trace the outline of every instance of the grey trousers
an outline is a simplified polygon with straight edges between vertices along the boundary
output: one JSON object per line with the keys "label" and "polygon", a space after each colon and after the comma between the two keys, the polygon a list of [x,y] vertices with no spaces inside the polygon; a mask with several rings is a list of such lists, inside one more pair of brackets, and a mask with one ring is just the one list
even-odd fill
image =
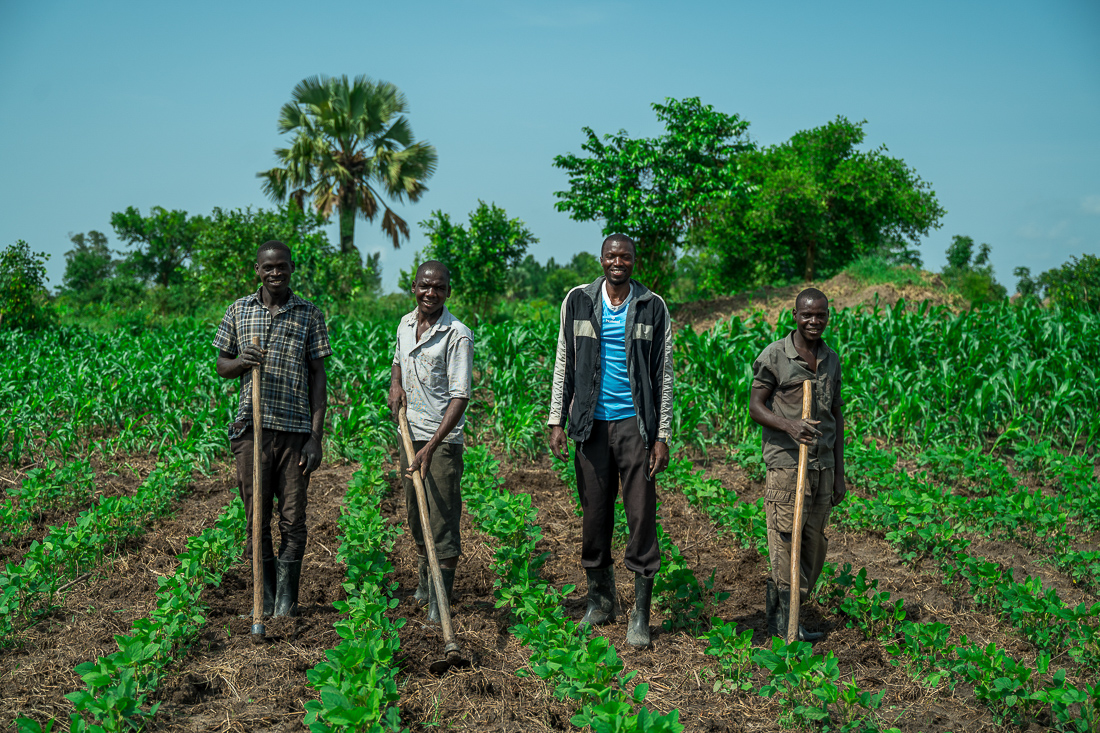
{"label": "grey trousers", "polygon": [[[424,482],[429,515],[428,523],[434,543],[437,557],[442,560],[461,556],[460,523],[462,508],[461,479],[464,468],[463,454],[464,446],[458,443],[441,443],[433,454],[428,474]],[[407,514],[410,532],[417,545],[424,545],[423,519],[420,514],[413,481],[405,477],[408,461],[403,448],[400,452],[400,470],[405,493]],[[413,441],[414,448],[417,452],[426,445],[426,441]]]}

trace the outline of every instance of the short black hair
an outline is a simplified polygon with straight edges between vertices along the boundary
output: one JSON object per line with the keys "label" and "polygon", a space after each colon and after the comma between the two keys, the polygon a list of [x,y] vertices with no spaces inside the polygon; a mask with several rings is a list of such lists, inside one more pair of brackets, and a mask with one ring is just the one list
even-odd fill
{"label": "short black hair", "polygon": [[621,242],[627,244],[629,244],[633,254],[637,256],[636,244],[632,238],[625,234],[619,233],[613,233],[605,238],[601,246],[601,259],[602,257],[604,248],[609,244],[613,242]]}
{"label": "short black hair", "polygon": [[814,288],[806,288],[797,295],[795,301],[794,309],[798,310],[800,304],[805,303],[814,303],[820,300],[824,300],[827,306],[829,301],[826,295],[818,289]]}
{"label": "short black hair", "polygon": [[256,254],[257,262],[262,254],[263,252],[270,251],[277,251],[285,254],[289,262],[292,261],[292,256],[290,248],[282,242],[277,240],[269,240],[259,247]]}
{"label": "short black hair", "polygon": [[449,269],[445,264],[437,260],[430,260],[418,265],[414,279],[414,284],[418,281],[424,273],[430,271],[444,276],[449,287],[452,276]]}

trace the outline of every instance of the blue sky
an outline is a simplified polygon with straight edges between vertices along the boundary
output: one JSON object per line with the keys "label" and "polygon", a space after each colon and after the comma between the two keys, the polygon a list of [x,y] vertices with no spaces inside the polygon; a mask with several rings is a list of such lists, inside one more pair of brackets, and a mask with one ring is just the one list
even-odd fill
{"label": "blue sky", "polygon": [[408,95],[413,132],[436,146],[441,163],[422,202],[398,209],[414,228],[412,240],[395,252],[377,226],[359,221],[355,238],[362,252],[382,251],[384,284],[390,289],[424,241],[416,224],[438,208],[463,221],[481,198],[525,221],[541,241],[530,250],[540,261],[598,248],[600,225],[574,222],[552,207],[567,178],[551,164],[555,154],[580,151],[582,126],[646,137],[661,132],[650,105],[667,97],[693,97],[750,121],[752,138],[770,145],[841,115],[866,122],[867,147],[885,145],[931,183],[948,215],[921,246],[926,268],[939,270],[952,235],[965,234],[992,245],[997,277],[1011,289],[1018,264],[1039,272],[1083,253],[1100,253],[1100,3],[1090,0],[1039,2],[806,2],[772,3],[540,2],[300,3],[0,1],[0,248],[21,239],[52,255],[48,270],[52,286],[60,284],[70,233],[99,229],[121,248],[109,225],[110,212],[157,205],[207,215],[213,207],[270,206],[254,174],[275,164],[273,149],[286,143],[276,130],[278,112],[302,77],[318,74],[363,74],[393,82]]}

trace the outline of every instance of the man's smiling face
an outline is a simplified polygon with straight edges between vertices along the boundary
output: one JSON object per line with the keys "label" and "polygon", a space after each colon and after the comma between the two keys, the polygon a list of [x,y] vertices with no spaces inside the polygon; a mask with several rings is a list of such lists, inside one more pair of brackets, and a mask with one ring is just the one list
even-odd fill
{"label": "man's smiling face", "polygon": [[628,282],[632,275],[635,263],[635,249],[630,243],[620,240],[613,240],[603,245],[600,261],[607,281],[612,285],[621,285]]}
{"label": "man's smiling face", "polygon": [[413,294],[416,300],[421,315],[429,318],[441,311],[450,293],[449,277],[433,269],[426,269],[419,274],[413,287]]}
{"label": "man's smiling face", "polygon": [[793,313],[797,329],[803,340],[809,344],[815,343],[821,339],[829,321],[829,305],[827,300],[823,298],[811,299],[802,299]]}
{"label": "man's smiling face", "polygon": [[262,251],[258,257],[255,267],[256,273],[264,287],[272,296],[279,296],[289,290],[290,276],[295,269],[286,252],[276,249]]}

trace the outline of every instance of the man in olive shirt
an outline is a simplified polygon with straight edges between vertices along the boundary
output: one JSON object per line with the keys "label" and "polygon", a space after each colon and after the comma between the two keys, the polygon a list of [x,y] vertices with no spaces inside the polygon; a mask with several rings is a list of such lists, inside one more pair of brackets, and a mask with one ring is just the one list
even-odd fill
{"label": "man in olive shirt", "polygon": [[[750,407],[751,418],[763,427],[763,455],[767,470],[765,505],[771,575],[767,581],[766,606],[768,630],[771,635],[786,635],[792,582],[790,569],[799,444],[809,446],[802,519],[799,590],[801,599],[805,601],[821,573],[829,543],[824,533],[832,507],[840,503],[846,492],[843,457],[843,419],[841,407],[841,367],[838,355],[821,339],[829,320],[829,301],[821,291],[811,288],[798,293],[793,311],[796,327],[788,336],[767,346],[754,362]],[[803,381],[812,383],[812,418],[802,419]],[[799,638],[810,642],[821,637],[821,633],[811,633],[799,626]]]}

